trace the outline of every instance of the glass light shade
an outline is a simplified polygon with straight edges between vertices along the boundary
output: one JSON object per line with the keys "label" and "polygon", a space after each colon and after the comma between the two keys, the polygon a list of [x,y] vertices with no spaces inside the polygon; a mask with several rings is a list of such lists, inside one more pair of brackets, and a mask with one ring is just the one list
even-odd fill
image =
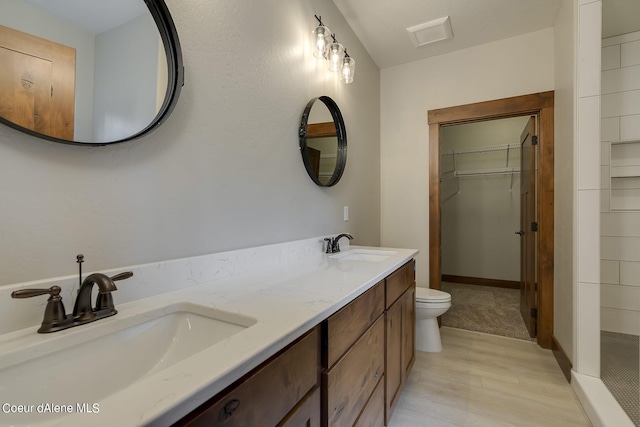
{"label": "glass light shade", "polygon": [[314,37],[314,50],[313,55],[317,58],[323,58],[330,40],[331,34],[330,29],[324,26],[319,26],[314,29],[313,33]]}
{"label": "glass light shade", "polygon": [[341,70],[343,62],[345,56],[345,52],[344,47],[340,43],[334,42],[329,47],[327,51],[327,58],[330,64],[328,69],[335,72]]}
{"label": "glass light shade", "polygon": [[355,60],[351,57],[344,57],[343,64],[341,72],[341,80],[345,83],[349,83],[353,82],[355,70]]}

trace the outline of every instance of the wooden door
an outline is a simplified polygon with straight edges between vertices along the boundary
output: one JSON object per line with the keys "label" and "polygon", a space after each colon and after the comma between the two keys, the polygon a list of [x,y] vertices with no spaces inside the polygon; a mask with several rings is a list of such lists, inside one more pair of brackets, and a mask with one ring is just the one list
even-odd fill
{"label": "wooden door", "polygon": [[531,337],[535,337],[537,332],[536,265],[536,234],[537,230],[536,213],[536,146],[537,142],[535,117],[532,116],[522,132],[520,140],[521,144],[521,179],[520,192],[521,196],[520,207],[520,229],[518,233],[521,237],[521,260],[520,307],[521,314]]}
{"label": "wooden door", "polygon": [[74,136],[75,92],[75,49],[0,25],[0,100],[0,117],[29,130],[60,139],[73,140]]}

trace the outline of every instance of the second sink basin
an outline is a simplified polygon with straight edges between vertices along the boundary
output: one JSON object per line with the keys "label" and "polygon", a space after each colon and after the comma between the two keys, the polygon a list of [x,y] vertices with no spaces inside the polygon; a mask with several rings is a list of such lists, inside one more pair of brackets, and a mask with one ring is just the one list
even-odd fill
{"label": "second sink basin", "polygon": [[344,260],[360,261],[377,262],[382,261],[398,253],[394,251],[371,249],[352,249],[347,251],[335,254],[330,256],[330,258],[334,258]]}
{"label": "second sink basin", "polygon": [[[121,319],[115,317],[112,323],[95,323],[31,347],[0,355],[0,401],[36,405],[47,402],[62,405],[73,405],[74,413],[76,403],[93,403],[129,386],[141,379],[159,372],[255,324],[256,319],[191,303],[178,303]],[[39,414],[35,411],[31,413],[2,414],[2,423],[21,425],[51,421],[57,414]],[[40,354],[37,358],[30,355]]]}

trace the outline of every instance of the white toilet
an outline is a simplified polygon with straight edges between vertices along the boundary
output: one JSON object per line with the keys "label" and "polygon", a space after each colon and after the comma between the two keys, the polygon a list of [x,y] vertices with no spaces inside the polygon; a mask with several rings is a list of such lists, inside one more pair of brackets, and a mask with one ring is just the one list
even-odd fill
{"label": "white toilet", "polygon": [[451,296],[449,293],[433,289],[421,287],[416,287],[416,350],[426,352],[438,352],[442,351],[442,345],[437,318],[446,312],[451,306]]}

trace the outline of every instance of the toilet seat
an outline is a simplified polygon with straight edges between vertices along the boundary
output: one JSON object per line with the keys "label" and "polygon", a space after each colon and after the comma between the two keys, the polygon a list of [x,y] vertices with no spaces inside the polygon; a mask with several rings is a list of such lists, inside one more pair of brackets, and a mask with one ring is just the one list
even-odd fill
{"label": "toilet seat", "polygon": [[451,301],[451,296],[449,293],[434,289],[421,287],[416,287],[416,302],[423,303],[446,303]]}

